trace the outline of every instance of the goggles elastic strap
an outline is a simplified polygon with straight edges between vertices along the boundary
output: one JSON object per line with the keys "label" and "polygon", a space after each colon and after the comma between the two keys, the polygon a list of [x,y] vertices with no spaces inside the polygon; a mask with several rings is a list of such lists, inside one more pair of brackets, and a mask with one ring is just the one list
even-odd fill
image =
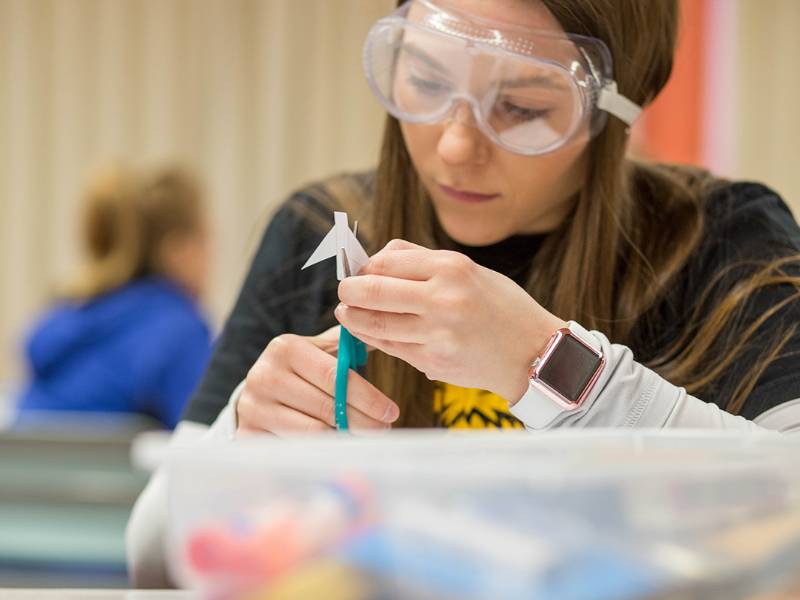
{"label": "goggles elastic strap", "polygon": [[619,118],[628,125],[632,125],[636,120],[642,111],[641,107],[619,93],[615,81],[608,81],[600,91],[597,107]]}

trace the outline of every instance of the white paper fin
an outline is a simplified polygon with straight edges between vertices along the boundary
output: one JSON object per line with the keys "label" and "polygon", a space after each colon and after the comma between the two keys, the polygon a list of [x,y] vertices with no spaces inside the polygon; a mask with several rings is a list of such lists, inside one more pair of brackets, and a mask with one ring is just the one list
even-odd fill
{"label": "white paper fin", "polygon": [[[344,254],[347,259],[350,274],[356,275],[370,259],[355,235],[349,228],[347,213],[336,211],[334,215],[334,225],[303,266],[302,270],[327,258],[336,257],[337,267],[337,279],[342,280],[345,276],[345,270],[342,262]],[[344,249],[344,253],[339,250]]]}
{"label": "white paper fin", "polygon": [[356,276],[367,263],[369,261],[369,257],[354,234],[347,228],[347,242],[346,251],[351,273]]}
{"label": "white paper fin", "polygon": [[328,258],[336,256],[337,252],[337,249],[335,233],[335,228],[332,228],[327,234],[303,266],[302,269],[306,268]]}

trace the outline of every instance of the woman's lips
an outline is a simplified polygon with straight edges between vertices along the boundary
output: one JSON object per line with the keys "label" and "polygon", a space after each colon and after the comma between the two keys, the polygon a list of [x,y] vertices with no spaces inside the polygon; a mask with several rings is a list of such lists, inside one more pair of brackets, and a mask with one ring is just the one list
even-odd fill
{"label": "woman's lips", "polygon": [[458,201],[472,203],[476,203],[489,201],[499,197],[499,194],[484,194],[460,190],[438,183],[438,185],[443,192],[451,198]]}

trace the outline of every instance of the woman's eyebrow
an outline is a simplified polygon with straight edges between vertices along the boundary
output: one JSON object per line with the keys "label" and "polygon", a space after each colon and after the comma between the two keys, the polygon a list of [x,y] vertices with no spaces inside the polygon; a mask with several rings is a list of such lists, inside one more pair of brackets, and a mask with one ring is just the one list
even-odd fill
{"label": "woman's eyebrow", "polygon": [[419,59],[431,67],[442,73],[449,73],[450,70],[440,62],[412,43],[407,42],[402,45],[402,50]]}
{"label": "woman's eyebrow", "polygon": [[548,75],[533,75],[526,77],[511,79],[501,80],[498,85],[503,88],[515,88],[532,86],[543,87],[559,91],[566,91],[569,89],[562,82]]}
{"label": "woman's eyebrow", "polygon": [[[567,91],[568,87],[563,84],[560,80],[549,75],[541,74],[513,79],[508,79],[502,80],[498,83],[499,87],[506,88],[518,88],[532,86],[537,86],[559,91]],[[407,42],[402,45],[402,50],[419,59],[427,65],[444,74],[449,74],[450,70],[445,65],[434,58],[422,49],[410,42]]]}
{"label": "woman's eyebrow", "polygon": [[[559,91],[567,91],[568,89],[561,81],[548,75],[540,74],[521,78],[500,80],[499,86],[505,88],[517,88],[531,86],[543,87]],[[442,73],[448,74],[451,71],[445,65],[434,58],[422,49],[410,42],[405,42],[402,47],[402,50],[419,59],[429,66]]]}

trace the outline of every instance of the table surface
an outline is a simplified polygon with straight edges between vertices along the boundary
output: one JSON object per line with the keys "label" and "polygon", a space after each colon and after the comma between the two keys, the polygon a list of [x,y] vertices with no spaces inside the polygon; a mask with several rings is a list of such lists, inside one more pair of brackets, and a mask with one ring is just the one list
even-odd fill
{"label": "table surface", "polygon": [[121,589],[113,590],[81,589],[28,589],[0,588],[0,599],[5,600],[194,600],[200,598],[197,594],[189,591],[167,590],[125,590]]}
{"label": "table surface", "polygon": [[[167,590],[126,590],[122,589],[110,590],[84,589],[26,589],[0,588],[0,599],[5,600],[200,600],[202,597],[191,591]],[[749,600],[797,600],[800,596],[800,587],[783,593],[770,594],[749,598]]]}

